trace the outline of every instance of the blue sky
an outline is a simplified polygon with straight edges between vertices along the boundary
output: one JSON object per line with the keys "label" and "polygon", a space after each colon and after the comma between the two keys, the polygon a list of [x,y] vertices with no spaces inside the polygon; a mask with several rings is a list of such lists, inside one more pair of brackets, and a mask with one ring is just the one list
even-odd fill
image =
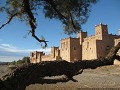
{"label": "blue sky", "polygon": [[[32,51],[44,51],[47,53],[51,52],[50,51],[50,47],[53,46],[59,46],[60,44],[60,39],[67,37],[69,36],[67,35],[65,35],[63,31],[63,27],[61,23],[57,20],[53,20],[45,19],[41,11],[40,14],[40,15],[36,17],[38,22],[38,26],[36,30],[37,35],[38,35],[41,37],[42,34],[49,42],[48,43],[48,48],[44,49],[41,48],[39,43],[30,35],[28,35],[28,30],[30,29],[24,22],[20,22],[16,19],[15,19],[8,25],[0,30],[0,61],[11,61],[20,59],[24,56],[29,56],[29,53]],[[91,12],[87,22],[82,27],[83,31],[87,31],[89,36],[92,35],[94,35],[95,29],[94,31],[94,26],[100,23],[101,22],[108,25],[109,33],[116,34],[118,34],[118,29],[120,29],[120,0],[99,0],[99,2],[91,7]],[[7,16],[5,16],[5,14],[0,13],[0,26],[3,23],[7,20]],[[76,35],[73,35],[73,37],[76,37]]]}

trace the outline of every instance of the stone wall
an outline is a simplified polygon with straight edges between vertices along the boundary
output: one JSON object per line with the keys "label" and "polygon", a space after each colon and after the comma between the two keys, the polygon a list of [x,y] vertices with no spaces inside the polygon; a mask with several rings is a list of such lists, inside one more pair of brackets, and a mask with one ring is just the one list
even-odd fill
{"label": "stone wall", "polygon": [[52,61],[61,59],[60,56],[60,51],[58,47],[52,47],[51,49],[51,53],[47,55],[44,54],[46,53],[35,51],[30,53],[30,62],[33,63],[38,63],[42,61]]}
{"label": "stone wall", "polygon": [[80,44],[80,41],[79,40],[81,39],[77,38],[73,38],[69,37],[69,38],[62,39],[60,42],[60,55],[63,60],[68,60],[66,61],[70,62],[78,60],[81,60],[82,58],[82,48]]}
{"label": "stone wall", "polygon": [[70,39],[71,37],[63,39],[60,41],[60,55],[63,60],[68,60],[66,61],[70,62]]}
{"label": "stone wall", "polygon": [[88,40],[84,42],[83,41],[82,49],[82,53],[83,51],[82,56],[82,60],[87,60],[96,59],[97,58],[96,47],[96,40],[92,39],[93,40]]}
{"label": "stone wall", "polygon": [[45,53],[36,51],[32,52],[30,54],[30,62],[33,63],[37,63],[42,61],[42,56],[46,54]]}
{"label": "stone wall", "polygon": [[71,38],[70,41],[70,62],[77,61],[78,60],[82,60],[82,45],[78,44],[80,43],[79,38]]}

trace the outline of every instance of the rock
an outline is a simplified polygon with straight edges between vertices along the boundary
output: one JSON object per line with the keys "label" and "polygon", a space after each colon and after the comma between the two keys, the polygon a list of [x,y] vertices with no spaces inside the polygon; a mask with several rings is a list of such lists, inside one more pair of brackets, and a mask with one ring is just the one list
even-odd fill
{"label": "rock", "polygon": [[114,65],[119,65],[120,67],[120,61],[116,59],[114,61]]}

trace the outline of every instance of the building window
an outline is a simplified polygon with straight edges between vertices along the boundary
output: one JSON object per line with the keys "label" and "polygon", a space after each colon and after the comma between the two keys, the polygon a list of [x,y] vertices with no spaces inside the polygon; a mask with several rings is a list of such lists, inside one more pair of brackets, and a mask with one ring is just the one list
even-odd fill
{"label": "building window", "polygon": [[89,42],[87,42],[87,49],[89,46]]}
{"label": "building window", "polygon": [[63,44],[63,48],[65,48],[65,41]]}
{"label": "building window", "polygon": [[75,50],[76,50],[76,47],[72,48]]}
{"label": "building window", "polygon": [[38,53],[36,53],[36,59],[38,59]]}
{"label": "building window", "polygon": [[109,50],[110,48],[110,46],[106,46],[106,49]]}
{"label": "building window", "polygon": [[66,42],[66,47],[68,47],[68,42]]}
{"label": "building window", "polygon": [[109,48],[111,46],[106,46]]}
{"label": "building window", "polygon": [[65,47],[65,43],[61,43],[61,48],[64,48]]}
{"label": "building window", "polygon": [[34,57],[34,53],[32,53],[32,57]]}

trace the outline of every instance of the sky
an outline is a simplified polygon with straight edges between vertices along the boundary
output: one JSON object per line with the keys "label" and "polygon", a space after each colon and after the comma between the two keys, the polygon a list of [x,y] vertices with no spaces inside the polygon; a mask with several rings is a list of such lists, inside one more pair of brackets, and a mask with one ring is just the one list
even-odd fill
{"label": "sky", "polygon": [[[9,62],[7,61],[12,61],[16,60],[21,59],[25,56],[29,56],[30,52],[33,51],[43,51],[46,53],[50,53],[51,47],[54,46],[60,46],[60,41],[61,39],[69,37],[69,36],[64,34],[63,27],[63,26],[60,21],[54,19],[52,20],[45,18],[44,17],[43,13],[41,12],[39,16],[36,17],[38,26],[36,30],[36,33],[39,37],[44,36],[47,41],[50,41],[48,42],[48,46],[45,50],[41,48],[39,43],[30,35],[28,35],[28,31],[31,29],[23,22],[20,22],[16,19],[14,19],[11,23],[0,30],[0,61]],[[108,26],[108,32],[114,34],[118,34],[118,29],[120,29],[120,0],[100,0],[94,5],[92,5],[90,15],[87,21],[83,26],[82,24],[82,29],[83,31],[87,31],[89,36],[95,34],[95,25],[97,25],[101,23],[109,25]],[[0,26],[7,20],[7,16],[4,13],[0,13]],[[77,35],[73,34],[72,37],[76,37]]]}

